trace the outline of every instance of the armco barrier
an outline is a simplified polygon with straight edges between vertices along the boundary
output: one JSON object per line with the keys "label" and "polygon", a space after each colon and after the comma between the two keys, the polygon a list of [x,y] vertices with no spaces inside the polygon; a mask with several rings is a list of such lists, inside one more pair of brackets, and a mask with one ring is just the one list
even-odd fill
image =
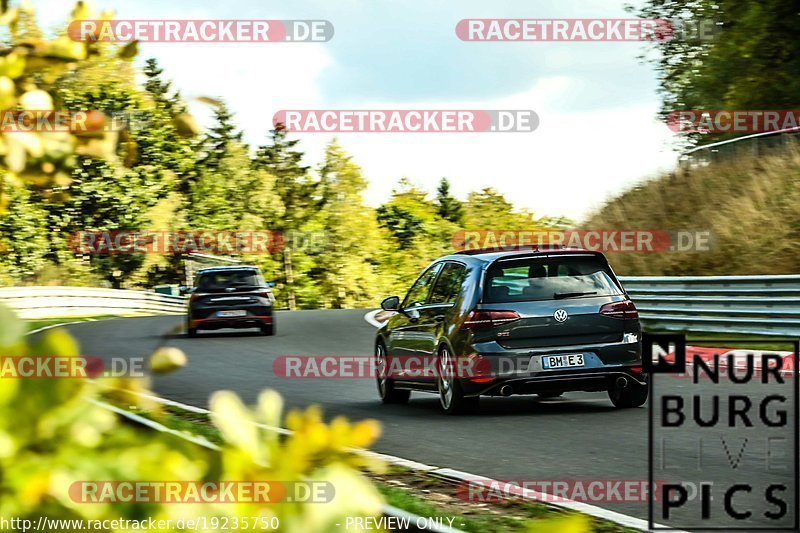
{"label": "armco barrier", "polygon": [[186,299],[181,296],[173,296],[144,291],[107,289],[84,287],[60,287],[41,286],[37,287],[22,287],[0,288],[0,302],[13,309],[23,318],[63,317],[78,316],[139,314],[176,314],[184,312]]}
{"label": "armco barrier", "polygon": [[620,277],[621,281],[639,310],[643,324],[650,329],[681,331],[695,331],[729,333],[743,333],[792,337],[800,337],[800,275],[771,275],[767,276],[700,276],[678,277]]}
{"label": "armco barrier", "polygon": [[[643,323],[649,329],[730,333],[745,333],[791,337],[800,337],[800,275],[774,275],[767,276],[624,277],[620,278],[640,312]],[[158,294],[153,292],[76,287],[15,287],[0,289],[0,301],[14,309],[24,318],[76,316],[106,314],[171,314],[184,312],[185,297]]]}

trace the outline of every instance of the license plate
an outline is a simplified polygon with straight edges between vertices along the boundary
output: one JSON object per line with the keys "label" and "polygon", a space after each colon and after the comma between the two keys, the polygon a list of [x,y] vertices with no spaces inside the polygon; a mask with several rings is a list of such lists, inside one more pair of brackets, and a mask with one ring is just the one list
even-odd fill
{"label": "license plate", "polygon": [[243,310],[225,310],[221,311],[218,311],[217,314],[218,317],[239,317],[247,315],[247,311]]}
{"label": "license plate", "polygon": [[567,354],[569,355],[564,355],[542,356],[541,360],[543,370],[551,370],[574,367],[580,367],[584,366],[584,358],[583,354]]}

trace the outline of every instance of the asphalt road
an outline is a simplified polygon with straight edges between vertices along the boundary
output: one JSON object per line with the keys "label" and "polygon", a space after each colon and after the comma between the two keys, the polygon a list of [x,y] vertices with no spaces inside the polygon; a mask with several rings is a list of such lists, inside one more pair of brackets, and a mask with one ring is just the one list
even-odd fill
{"label": "asphalt road", "polygon": [[[204,408],[211,393],[222,388],[236,391],[247,402],[253,402],[261,389],[274,388],[282,394],[288,407],[320,404],[328,416],[344,415],[352,419],[375,418],[382,423],[383,433],[374,450],[413,460],[504,480],[648,480],[648,408],[615,410],[604,393],[573,393],[556,400],[539,400],[534,397],[484,398],[478,415],[459,417],[442,415],[435,395],[414,392],[409,405],[380,405],[373,379],[288,379],[275,376],[271,363],[280,355],[371,355],[375,328],[363,320],[364,310],[279,312],[276,337],[264,337],[246,330],[203,333],[193,340],[181,333],[182,317],[154,317],[110,320],[69,326],[87,356],[131,358],[145,356],[161,345],[176,346],[186,352],[190,364],[175,373],[153,377],[153,390],[161,396]],[[700,499],[691,500],[668,521],[661,516],[661,504],[657,504],[655,521],[683,528],[692,526],[755,527],[792,525],[795,515],[794,450],[792,384],[772,385],[771,392],[787,395],[788,427],[764,429],[757,416],[758,402],[754,402],[756,424],[751,428],[723,429],[698,427],[688,423],[683,428],[656,431],[655,476],[656,480],[714,481],[711,520],[700,522]],[[724,490],[733,483],[750,483],[754,492],[736,494],[732,500],[737,508],[753,510],[753,516],[735,523],[724,515]],[[765,502],[764,492],[770,483],[785,483],[787,491],[774,494],[789,503],[787,515],[777,523],[762,516],[765,511],[776,511],[779,507]],[[767,394],[763,386],[708,385],[703,397],[743,393],[753,398]],[[641,518],[647,518],[647,502],[589,502],[599,506]],[[693,392],[688,381],[666,377],[656,382],[660,392]],[[777,406],[773,404],[766,409],[770,417]],[[728,422],[724,408],[722,422]]]}

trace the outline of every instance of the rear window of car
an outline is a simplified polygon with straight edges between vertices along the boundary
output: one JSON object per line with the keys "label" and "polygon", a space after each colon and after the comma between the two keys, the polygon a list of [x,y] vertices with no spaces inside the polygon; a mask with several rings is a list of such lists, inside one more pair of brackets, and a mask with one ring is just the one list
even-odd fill
{"label": "rear window of car", "polygon": [[261,286],[264,285],[263,280],[259,272],[251,269],[252,270],[235,270],[211,272],[200,274],[197,284],[197,288],[201,291],[212,291],[235,287]]}
{"label": "rear window of car", "polygon": [[495,263],[486,273],[484,301],[488,303],[495,303],[522,301],[533,301],[602,296],[618,295],[622,293],[605,261],[596,257],[552,257],[548,258],[529,258]]}

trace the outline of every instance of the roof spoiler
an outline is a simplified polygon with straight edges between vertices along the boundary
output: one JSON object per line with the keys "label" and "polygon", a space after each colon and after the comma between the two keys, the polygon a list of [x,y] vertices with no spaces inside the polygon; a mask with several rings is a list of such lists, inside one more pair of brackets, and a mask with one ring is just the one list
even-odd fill
{"label": "roof spoiler", "polygon": [[489,253],[517,251],[542,252],[557,250],[563,250],[567,247],[557,244],[543,244],[541,245],[524,245],[502,246],[468,250],[463,250],[455,252],[456,255],[477,255]]}

